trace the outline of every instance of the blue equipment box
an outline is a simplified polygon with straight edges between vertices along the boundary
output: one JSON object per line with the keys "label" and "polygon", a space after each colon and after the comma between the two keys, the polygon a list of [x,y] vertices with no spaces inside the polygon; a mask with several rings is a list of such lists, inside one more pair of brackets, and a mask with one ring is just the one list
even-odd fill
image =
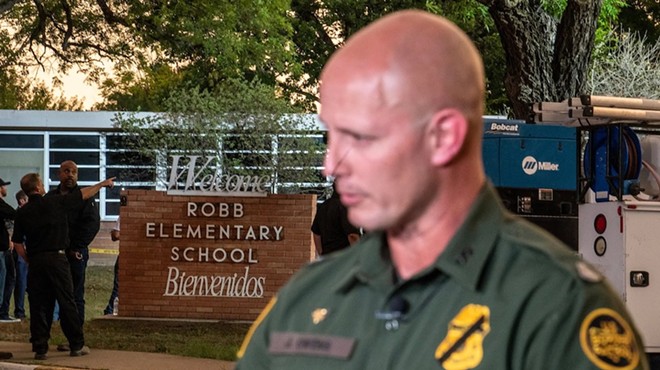
{"label": "blue equipment box", "polygon": [[528,124],[520,120],[494,119],[484,118],[483,151],[483,157],[486,173],[494,185],[499,188],[540,188],[560,190],[577,190],[577,141],[578,133],[576,128],[560,126]]}

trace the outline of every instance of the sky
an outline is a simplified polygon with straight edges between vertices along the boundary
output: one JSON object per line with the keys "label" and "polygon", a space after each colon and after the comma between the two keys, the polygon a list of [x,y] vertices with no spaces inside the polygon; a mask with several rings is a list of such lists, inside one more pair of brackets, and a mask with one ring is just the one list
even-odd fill
{"label": "sky", "polygon": [[96,87],[85,82],[86,75],[74,67],[65,75],[60,75],[55,68],[45,70],[41,69],[35,70],[33,77],[42,80],[48,85],[52,85],[52,78],[56,76],[62,81],[62,88],[54,87],[55,94],[59,97],[60,91],[65,97],[72,98],[76,96],[83,101],[83,109],[88,110],[96,103],[102,101],[100,90]]}
{"label": "sky", "polygon": [[[56,96],[59,96],[61,92],[65,97],[72,98],[76,96],[83,101],[83,106],[85,110],[91,109],[93,105],[101,101],[100,90],[96,87],[89,84],[85,83],[85,75],[76,68],[72,68],[66,75],[61,75],[58,70],[58,66],[57,61],[53,58],[47,56],[53,56],[49,51],[45,51],[42,56],[44,63],[43,68],[39,67],[35,67],[30,70],[30,78],[43,81],[48,86],[53,87]],[[63,83],[61,88],[52,86],[52,80],[56,75]],[[111,72],[113,65],[110,60],[104,60],[101,63]],[[0,27],[8,30],[12,33],[11,28],[7,28],[7,23],[0,21]]]}
{"label": "sky", "polygon": [[96,103],[101,101],[100,90],[96,87],[85,83],[85,75],[76,70],[71,72],[65,76],[60,77],[63,82],[62,91],[65,96],[70,97],[78,96],[79,98],[84,99],[83,103],[84,109],[89,110]]}

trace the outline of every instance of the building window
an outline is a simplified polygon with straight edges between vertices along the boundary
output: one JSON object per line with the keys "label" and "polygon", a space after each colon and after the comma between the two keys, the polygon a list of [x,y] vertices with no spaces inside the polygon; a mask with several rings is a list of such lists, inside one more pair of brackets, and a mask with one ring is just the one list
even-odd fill
{"label": "building window", "polygon": [[[80,124],[80,111],[73,115],[68,112],[21,112],[16,120],[14,113],[4,118],[0,113],[0,126],[8,127],[0,132],[0,154],[3,160],[0,166],[15,179],[28,172],[37,171],[43,174],[45,185],[52,190],[59,185],[58,171],[61,163],[72,159],[78,166],[80,187],[92,185],[108,177],[116,177],[115,189],[102,189],[96,197],[103,220],[112,220],[120,213],[120,191],[132,189],[153,190],[167,190],[172,153],[156,152],[150,154],[140,153],[131,143],[132,137],[123,133],[116,132],[107,112],[84,112],[84,124]],[[313,133],[308,132],[264,135],[263,140],[245,142],[240,135],[229,134],[220,139],[219,150],[215,148],[208,155],[220,157],[222,169],[231,172],[253,172],[261,169],[272,172],[275,183],[271,190],[275,193],[299,192],[306,193],[321,193],[327,183],[322,173],[323,150],[306,150],[304,145],[297,141],[301,138],[311,138],[322,147],[326,142],[326,133],[322,129]],[[56,120],[46,131],[40,123],[44,116]],[[313,170],[313,176],[302,182],[299,174],[309,170]],[[15,168],[16,174],[9,172]]]}
{"label": "building window", "polygon": [[44,143],[43,135],[32,135],[16,134],[12,133],[10,134],[0,134],[0,148],[28,148],[43,149]]}
{"label": "building window", "polygon": [[150,155],[141,154],[134,150],[126,149],[132,146],[130,144],[131,137],[124,134],[116,133],[107,133],[105,136],[105,148],[104,152],[105,170],[105,178],[116,177],[115,182],[115,188],[106,190],[106,214],[109,216],[119,215],[120,209],[120,194],[122,190],[136,189],[147,190],[152,190],[156,189],[156,154]]}
{"label": "building window", "polygon": [[99,135],[86,135],[82,134],[74,135],[70,134],[64,135],[58,135],[55,134],[51,135],[50,134],[49,143],[50,148],[67,149],[94,149],[98,150],[99,146]]}

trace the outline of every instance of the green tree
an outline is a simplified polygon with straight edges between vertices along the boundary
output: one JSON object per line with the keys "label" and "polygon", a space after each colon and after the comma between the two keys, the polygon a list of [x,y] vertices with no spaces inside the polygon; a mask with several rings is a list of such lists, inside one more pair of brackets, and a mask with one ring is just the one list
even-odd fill
{"label": "green tree", "polygon": [[117,76],[105,79],[100,86],[101,91],[104,101],[96,105],[93,109],[104,110],[127,111],[149,111],[158,112],[166,109],[165,104],[171,92],[184,87],[185,73],[178,73],[168,65],[163,64],[144,67],[139,71],[128,70],[124,71],[117,71]]}
{"label": "green tree", "polygon": [[33,84],[30,80],[16,72],[13,68],[0,69],[0,109],[37,110],[82,110],[83,106],[83,102],[76,97],[72,98],[68,98],[62,95],[56,96],[55,92],[42,81],[37,84]]}
{"label": "green tree", "polygon": [[456,1],[452,0],[404,0],[396,1],[330,0],[321,2],[301,0],[293,0],[291,4],[293,33],[296,54],[302,67],[302,75],[293,75],[284,84],[286,90],[304,99],[307,108],[313,107],[317,99],[318,76],[330,55],[349,37],[363,27],[386,14],[397,10],[414,8],[430,11],[450,18],[466,31],[483,54],[486,66],[488,87],[488,111],[492,113],[502,111],[507,99],[504,93],[503,76],[504,54],[493,22],[484,6],[473,0]]}
{"label": "green tree", "polygon": [[[127,135],[127,146],[142,154],[163,159],[175,154],[210,156],[218,158],[222,168],[213,168],[209,170],[244,175],[268,175],[273,180],[271,188],[273,192],[298,192],[303,187],[317,187],[325,181],[318,170],[322,164],[323,156],[322,137],[309,115],[291,114],[291,107],[287,100],[274,98],[273,87],[259,82],[248,83],[243,80],[232,79],[226,81],[222,87],[210,92],[193,88],[175,91],[165,100],[166,112],[145,118],[140,118],[134,115],[120,115],[117,119],[117,124]],[[168,181],[163,175],[158,180]]]}
{"label": "green tree", "polygon": [[660,39],[656,39],[654,43],[649,43],[645,37],[636,33],[621,33],[596,45],[596,52],[602,56],[591,67],[585,90],[586,93],[594,95],[606,95],[635,98],[660,99]]}
{"label": "green tree", "polygon": [[[400,0],[396,1],[354,0],[303,1],[299,0],[248,1],[206,0],[191,2],[161,0],[148,2],[98,0],[93,3],[68,0],[0,0],[0,14],[5,25],[0,35],[9,41],[0,51],[1,56],[21,56],[15,61],[22,66],[43,64],[47,58],[56,58],[62,71],[76,64],[95,82],[103,81],[104,66],[97,61],[108,58],[115,62],[118,79],[104,84],[110,104],[120,107],[135,102],[133,109],[158,106],[168,89],[195,87],[212,92],[227,79],[240,78],[249,81],[255,78],[273,87],[277,96],[285,97],[290,103],[311,111],[314,107],[319,73],[326,60],[345,39],[371,21],[387,13],[404,8],[421,8],[445,15],[458,23],[473,39],[483,54],[488,73],[488,112],[500,112],[505,102],[509,103],[515,116],[526,116],[528,103],[545,100],[559,100],[581,93],[598,28],[606,29],[616,18],[624,0]],[[653,0],[630,1],[631,7],[651,17],[651,24],[658,25]],[[173,74],[164,73],[166,65]],[[129,76],[135,69],[140,73]]]}
{"label": "green tree", "polygon": [[617,22],[620,29],[638,33],[645,36],[645,40],[651,44],[660,38],[660,3],[656,0],[628,0],[628,5],[622,8]]}
{"label": "green tree", "polygon": [[506,67],[505,86],[512,108],[512,112],[515,117],[524,118],[528,113],[529,104],[540,101],[560,101],[583,92],[586,76],[591,60],[595,37],[599,24],[604,27],[615,18],[619,8],[626,3],[619,0],[608,0],[603,7],[603,0],[521,0],[517,1],[499,0],[477,0],[487,7],[496,25],[506,56]]}
{"label": "green tree", "polygon": [[[75,64],[86,74],[91,82],[101,84],[106,103],[97,107],[102,109],[157,110],[169,90],[194,86],[211,91],[228,78],[257,79],[276,88],[278,96],[286,97],[292,104],[310,111],[315,109],[318,75],[327,58],[345,38],[371,21],[389,12],[406,8],[431,9],[446,15],[465,26],[487,55],[487,65],[499,66],[503,65],[503,54],[487,12],[475,1],[436,1],[402,0],[394,2],[333,0],[321,2],[279,0],[266,2],[241,1],[151,2],[111,2],[99,0],[94,3],[81,3],[68,0],[46,0],[22,1],[0,0],[0,14],[8,27],[2,31],[11,41],[9,51],[21,56],[20,66],[42,65],[54,57],[63,73]],[[492,97],[492,110],[500,110],[504,100],[501,68],[489,68],[489,91]],[[109,59],[115,63],[116,76],[108,80],[102,61]],[[164,73],[170,67],[172,74]]]}
{"label": "green tree", "polygon": [[332,0],[317,2],[294,0],[292,4],[294,33],[294,39],[306,78],[296,81],[296,86],[304,86],[305,90],[313,92],[318,83],[317,78],[322,67],[332,53],[346,38],[373,20],[392,11],[405,8],[419,8],[443,15],[457,23],[473,40],[483,55],[487,73],[488,92],[487,113],[501,113],[507,104],[515,117],[526,117],[529,103],[546,100],[559,100],[578,94],[582,89],[589,64],[597,28],[611,29],[610,23],[615,19],[624,2],[620,0],[517,0],[477,0],[451,1],[447,0],[423,1],[408,0],[395,2],[344,0]]}
{"label": "green tree", "polygon": [[107,77],[104,62],[111,59],[121,78],[126,78],[127,71],[159,71],[158,66],[166,65],[185,76],[187,84],[210,90],[223,81],[231,78],[258,79],[273,86],[282,75],[296,70],[296,63],[290,51],[289,35],[291,31],[287,16],[288,0],[252,1],[245,0],[153,1],[107,1],[81,2],[70,0],[0,0],[0,14],[3,25],[0,37],[8,41],[0,51],[0,60],[9,55],[18,55],[13,64],[21,69],[45,65],[50,59],[56,59],[60,72],[65,72],[75,65],[94,83],[99,83]]}

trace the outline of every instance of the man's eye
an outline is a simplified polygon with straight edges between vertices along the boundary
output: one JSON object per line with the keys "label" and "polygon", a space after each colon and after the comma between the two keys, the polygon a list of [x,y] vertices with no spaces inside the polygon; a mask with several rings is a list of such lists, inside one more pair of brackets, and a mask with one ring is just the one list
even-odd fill
{"label": "man's eye", "polygon": [[371,139],[372,137],[367,135],[357,134],[352,134],[351,136],[353,140],[358,141],[367,141]]}

